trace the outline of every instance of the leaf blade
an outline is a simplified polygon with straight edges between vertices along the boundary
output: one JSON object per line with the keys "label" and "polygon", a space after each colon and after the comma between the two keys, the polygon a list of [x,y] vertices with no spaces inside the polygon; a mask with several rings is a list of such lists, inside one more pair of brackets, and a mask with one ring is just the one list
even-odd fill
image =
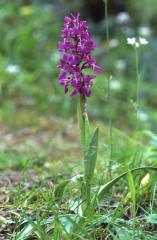
{"label": "leaf blade", "polygon": [[148,170],[157,171],[157,167],[138,167],[140,168],[135,168],[130,170],[123,173],[117,177],[108,182],[100,188],[97,195],[99,203],[100,202],[101,202],[104,196],[111,187],[123,177],[127,175],[129,171],[132,172],[140,170]]}
{"label": "leaf blade", "polygon": [[91,137],[89,141],[88,149],[84,159],[84,175],[85,181],[86,183],[90,183],[93,177],[96,164],[98,148],[98,138],[99,128],[97,127]]}

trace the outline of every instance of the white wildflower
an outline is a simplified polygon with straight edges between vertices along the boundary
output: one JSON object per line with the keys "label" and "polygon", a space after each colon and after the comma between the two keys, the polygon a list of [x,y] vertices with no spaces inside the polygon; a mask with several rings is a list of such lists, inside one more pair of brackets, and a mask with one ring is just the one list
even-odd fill
{"label": "white wildflower", "polygon": [[138,117],[141,121],[146,122],[149,118],[149,117],[148,113],[145,112],[141,110],[139,110],[138,113]]}
{"label": "white wildflower", "polygon": [[139,43],[142,45],[147,45],[148,43],[148,42],[145,38],[139,37]]}
{"label": "white wildflower", "polygon": [[136,38],[134,37],[132,38],[127,38],[127,44],[131,45],[135,45],[136,41]]}
{"label": "white wildflower", "polygon": [[116,60],[115,64],[115,68],[119,71],[123,72],[125,70],[126,66],[126,62],[124,60],[120,59],[119,59],[117,60]]}
{"label": "white wildflower", "polygon": [[118,14],[116,18],[117,23],[122,24],[128,23],[130,19],[130,17],[129,13],[125,12],[122,12],[118,13]]}
{"label": "white wildflower", "polygon": [[140,45],[144,45],[148,44],[148,42],[145,38],[141,37],[140,36],[138,41],[135,37],[132,38],[127,38],[127,44],[134,46],[138,48]]}
{"label": "white wildflower", "polygon": [[109,43],[110,47],[113,48],[117,47],[119,44],[119,40],[114,38],[115,39],[111,39]]}
{"label": "white wildflower", "polygon": [[6,72],[10,73],[11,74],[18,73],[20,69],[18,65],[11,64],[6,67]]}
{"label": "white wildflower", "polygon": [[137,49],[140,45],[139,42],[135,42],[135,46]]}
{"label": "white wildflower", "polygon": [[110,88],[114,90],[120,90],[122,87],[122,85],[120,81],[116,80],[112,80],[110,83]]}
{"label": "white wildflower", "polygon": [[143,26],[139,27],[138,31],[141,36],[145,37],[149,37],[150,36],[152,32],[150,27],[146,26]]}

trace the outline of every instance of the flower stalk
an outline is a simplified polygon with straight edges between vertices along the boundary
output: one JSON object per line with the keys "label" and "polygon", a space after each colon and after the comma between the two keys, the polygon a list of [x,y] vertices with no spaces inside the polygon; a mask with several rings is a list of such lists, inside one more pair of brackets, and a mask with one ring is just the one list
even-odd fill
{"label": "flower stalk", "polygon": [[90,133],[90,128],[87,112],[87,104],[86,99],[84,95],[80,94],[80,98],[79,100],[77,113],[78,117],[79,127],[80,129],[81,143],[83,155],[85,158],[85,156],[87,149],[88,141]]}

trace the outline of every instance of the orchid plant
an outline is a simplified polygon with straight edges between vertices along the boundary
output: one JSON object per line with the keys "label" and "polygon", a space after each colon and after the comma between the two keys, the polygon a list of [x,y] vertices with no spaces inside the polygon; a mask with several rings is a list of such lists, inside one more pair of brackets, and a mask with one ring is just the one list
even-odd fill
{"label": "orchid plant", "polygon": [[84,191],[86,194],[86,200],[90,201],[91,191],[91,183],[94,172],[96,161],[97,156],[98,136],[98,127],[91,135],[89,124],[87,112],[87,99],[91,94],[91,89],[93,85],[93,79],[97,76],[93,74],[86,74],[84,70],[89,69],[96,73],[99,73],[103,70],[96,63],[95,59],[92,57],[91,53],[96,47],[95,43],[89,33],[88,28],[86,21],[80,20],[80,13],[75,16],[70,17],[66,16],[65,19],[65,23],[62,32],[61,36],[62,40],[59,44],[59,50],[61,53],[60,63],[56,66],[60,68],[60,72],[58,82],[59,84],[63,85],[65,94],[67,93],[70,87],[72,88],[70,96],[80,95],[77,112],[79,125],[80,127],[81,143],[83,152],[84,162],[84,184],[86,191]]}

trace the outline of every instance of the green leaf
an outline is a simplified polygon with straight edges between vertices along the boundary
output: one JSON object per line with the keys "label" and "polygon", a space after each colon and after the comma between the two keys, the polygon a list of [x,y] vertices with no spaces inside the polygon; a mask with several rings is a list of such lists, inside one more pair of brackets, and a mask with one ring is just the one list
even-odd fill
{"label": "green leaf", "polygon": [[55,190],[55,194],[54,192],[55,197],[55,201],[57,202],[61,202],[62,200],[63,195],[65,188],[70,181],[71,180],[66,180],[62,182],[57,186],[57,188]]}
{"label": "green leaf", "polygon": [[132,172],[142,170],[148,170],[157,171],[157,168],[155,167],[138,167],[140,168],[135,168],[131,170],[127,171],[123,173],[117,177],[108,182],[99,189],[97,196],[99,202],[103,200],[104,196],[112,187],[113,186],[122,178],[128,174],[128,172]]}
{"label": "green leaf", "polygon": [[98,147],[98,127],[97,127],[91,137],[89,141],[88,149],[85,156],[84,161],[84,176],[86,184],[91,182],[91,181],[93,177],[96,163]]}
{"label": "green leaf", "polygon": [[43,229],[42,226],[42,222],[40,222],[34,221],[29,218],[27,218],[27,221],[30,223],[26,225],[18,234],[15,238],[15,240],[22,240],[26,239],[33,233],[37,235],[38,239],[44,240],[45,239],[49,239],[46,233]]}
{"label": "green leaf", "polygon": [[146,219],[147,223],[150,224],[157,224],[157,214],[149,214]]}
{"label": "green leaf", "polygon": [[132,203],[131,212],[133,219],[136,215],[136,191],[134,182],[132,174],[129,170],[127,174],[129,188],[131,193]]}
{"label": "green leaf", "polygon": [[108,224],[111,220],[111,212],[110,214],[102,215],[94,215],[93,213],[92,218],[93,219],[88,218],[90,219],[88,223],[86,228],[89,230],[90,229],[92,229],[96,227],[96,226],[100,226],[101,223]]}
{"label": "green leaf", "polygon": [[84,113],[85,128],[85,141],[86,147],[87,147],[89,139],[90,133],[90,126],[88,117],[87,113]]}
{"label": "green leaf", "polygon": [[32,232],[33,228],[33,227],[30,223],[26,225],[18,234],[15,238],[15,240],[23,240],[27,238]]}
{"label": "green leaf", "polygon": [[[44,239],[48,240],[49,239],[45,232],[42,228],[43,227],[48,224],[52,224],[51,225],[55,224],[55,217],[50,217],[47,219],[45,219],[40,222],[34,221],[29,218],[26,217],[26,221],[22,222],[22,225],[27,222],[27,225],[18,232],[17,237],[16,235],[15,240],[22,240],[26,239],[31,236],[31,234],[35,233],[38,237],[38,239]],[[58,218],[59,221],[57,225],[55,225],[54,235],[58,235],[58,230],[59,230],[60,233],[63,227],[66,231],[70,231],[73,225],[74,225],[78,224],[79,218],[79,216],[75,214],[66,214],[64,215],[59,215]],[[53,236],[53,239],[58,239],[57,237]],[[57,228],[58,225],[58,229]]]}
{"label": "green leaf", "polygon": [[38,238],[39,239],[43,240],[47,239],[48,240],[49,238],[46,233],[42,227],[41,223],[39,222],[35,222],[31,220],[29,220],[30,223],[33,228],[33,231],[32,232],[36,234]]}
{"label": "green leaf", "polygon": [[127,228],[123,227],[119,228],[116,228],[117,234],[119,238],[119,240],[131,240],[131,238],[132,240],[131,235]]}

